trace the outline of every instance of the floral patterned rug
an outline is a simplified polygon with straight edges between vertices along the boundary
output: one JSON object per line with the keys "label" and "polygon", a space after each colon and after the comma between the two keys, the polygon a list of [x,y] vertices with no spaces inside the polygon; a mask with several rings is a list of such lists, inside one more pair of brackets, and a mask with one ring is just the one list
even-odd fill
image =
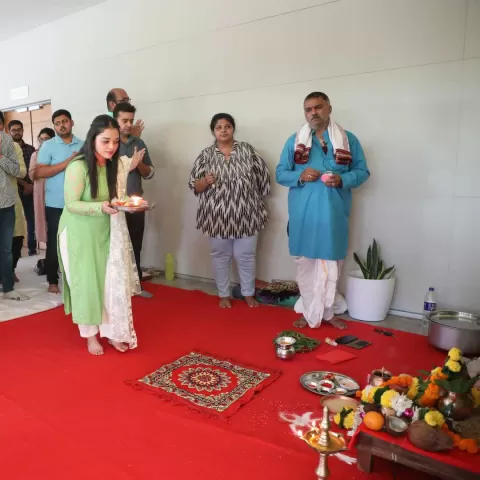
{"label": "floral patterned rug", "polygon": [[138,380],[130,383],[136,388],[145,390],[158,395],[165,400],[183,404],[201,413],[226,419],[236,413],[240,407],[251,401],[255,393],[260,391],[275,381],[280,376],[279,372],[253,366],[246,366],[232,361],[197,352],[192,352],[164,365],[153,372]]}

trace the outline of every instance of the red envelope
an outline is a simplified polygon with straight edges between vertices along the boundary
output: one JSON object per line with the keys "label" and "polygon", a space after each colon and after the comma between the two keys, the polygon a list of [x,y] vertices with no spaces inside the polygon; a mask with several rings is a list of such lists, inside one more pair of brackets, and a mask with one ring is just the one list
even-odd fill
{"label": "red envelope", "polygon": [[327,353],[315,356],[317,360],[324,361],[328,362],[332,364],[338,364],[350,360],[355,359],[357,356],[351,353],[341,350],[336,349]]}

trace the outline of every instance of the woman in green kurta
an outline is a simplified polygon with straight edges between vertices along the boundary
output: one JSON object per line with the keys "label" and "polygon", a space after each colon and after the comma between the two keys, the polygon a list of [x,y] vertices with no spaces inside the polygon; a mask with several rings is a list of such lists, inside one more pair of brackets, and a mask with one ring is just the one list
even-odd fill
{"label": "woman in green kurta", "polygon": [[[118,181],[119,174],[126,177],[129,171],[118,157],[119,135],[118,122],[105,114],[94,119],[81,152],[66,169],[65,186],[65,207],[61,217],[59,228],[59,256],[64,283],[64,301],[66,314],[72,313],[73,322],[79,325],[81,337],[86,338],[89,352],[95,355],[103,355],[103,349],[98,339],[98,335],[109,338],[109,342],[118,350],[122,352],[127,350],[128,346],[114,337],[115,325],[105,307],[106,292],[105,287],[110,248],[111,217],[123,215],[110,207],[112,199],[117,198],[117,189],[122,191],[118,196],[123,197],[123,181]],[[124,278],[128,278],[133,268],[129,261],[123,262],[124,257],[120,261]],[[136,347],[136,338],[130,316],[130,324],[121,327],[132,331]],[[130,296],[124,305],[130,306]]]}

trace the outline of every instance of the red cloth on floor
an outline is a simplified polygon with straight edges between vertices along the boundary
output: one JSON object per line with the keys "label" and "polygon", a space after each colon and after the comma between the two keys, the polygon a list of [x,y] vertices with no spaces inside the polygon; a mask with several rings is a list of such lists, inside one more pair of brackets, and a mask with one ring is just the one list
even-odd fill
{"label": "red cloth on floor", "polygon": [[317,360],[326,362],[330,363],[334,365],[350,360],[357,358],[354,354],[339,349],[335,349],[323,354],[316,356]]}
{"label": "red cloth on floor", "polygon": [[[300,375],[313,370],[331,370],[331,364],[319,362],[315,357],[332,347],[323,344],[312,353],[296,355],[292,361],[284,362],[276,357],[273,340],[281,330],[291,330],[293,321],[299,317],[293,311],[275,307],[248,308],[243,301],[234,302],[231,310],[218,309],[218,299],[204,294],[148,284],[148,289],[156,296],[152,299],[133,298],[134,321],[139,340],[138,349],[122,354],[103,342],[106,355],[99,357],[89,355],[76,327],[60,308],[0,324],[0,478],[11,480],[102,480],[111,478],[117,480],[190,479],[193,471],[197,480],[258,480],[266,478],[285,480],[313,478],[319,456],[292,434],[288,426],[277,417],[280,410],[301,414],[310,411],[320,414],[319,396],[304,389],[299,382]],[[139,378],[143,372],[152,372],[160,365],[195,349],[282,371],[282,376],[243,407],[228,422],[222,422],[160,400],[152,395],[143,395],[125,384],[125,380]],[[420,369],[443,362],[445,354],[429,346],[425,337],[398,332],[395,339],[374,334],[371,325],[349,322],[347,333],[372,342],[371,346],[356,352],[357,360],[340,365],[334,369],[351,376],[363,385],[372,369],[384,366],[389,370],[414,374]],[[356,465],[350,466],[333,457],[329,462],[332,478],[361,480],[370,479],[392,480],[392,464],[376,459],[373,473],[369,475],[359,472]],[[323,340],[327,336],[336,338],[339,331],[323,323],[319,330],[303,329],[301,333]],[[425,479],[429,477],[395,465],[396,478]]]}

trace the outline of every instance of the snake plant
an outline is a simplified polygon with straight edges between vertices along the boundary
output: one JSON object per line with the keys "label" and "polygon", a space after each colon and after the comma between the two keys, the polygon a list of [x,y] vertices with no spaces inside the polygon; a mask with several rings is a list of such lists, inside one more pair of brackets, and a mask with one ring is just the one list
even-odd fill
{"label": "snake plant", "polygon": [[385,265],[380,255],[380,250],[375,238],[373,244],[369,246],[367,253],[367,258],[366,262],[359,257],[356,252],[354,255],[355,262],[359,265],[365,279],[381,280],[391,278],[395,272],[395,266],[385,268]]}

